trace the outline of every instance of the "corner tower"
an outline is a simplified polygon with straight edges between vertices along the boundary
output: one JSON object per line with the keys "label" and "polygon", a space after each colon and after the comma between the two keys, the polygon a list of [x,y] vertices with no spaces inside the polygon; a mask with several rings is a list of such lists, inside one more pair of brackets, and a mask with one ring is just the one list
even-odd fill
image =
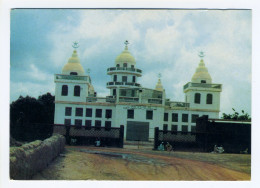
{"label": "corner tower", "polygon": [[72,55],[64,66],[61,74],[55,74],[54,80],[55,84],[55,102],[59,101],[80,102],[86,102],[86,98],[89,94],[91,83],[90,77],[87,75],[85,75],[85,72],[81,64],[77,53],[78,43],[74,42],[73,47],[74,49]]}
{"label": "corner tower", "polygon": [[212,79],[205,65],[203,58],[205,56],[203,52],[199,52],[199,56],[201,60],[193,76],[191,81],[184,85],[183,90],[185,94],[185,102],[190,103],[190,108],[195,110],[202,111],[213,112],[213,114],[211,118],[219,118],[220,104],[220,93],[222,90],[222,85],[220,84],[214,84],[212,83]]}
{"label": "corner tower", "polygon": [[[120,88],[124,90],[120,90],[123,92],[122,94],[119,95],[125,96],[129,96],[129,95],[133,97],[136,96],[136,89],[141,87],[141,86],[138,82],[138,77],[142,77],[142,70],[136,68],[136,63],[135,59],[128,50],[128,41],[126,40],[124,44],[125,44],[125,48],[123,52],[116,57],[115,62],[115,66],[107,69],[107,74],[111,76],[111,80],[107,83],[107,88],[110,89],[110,95],[115,97]],[[126,92],[130,91],[132,93],[131,94],[123,93]]]}

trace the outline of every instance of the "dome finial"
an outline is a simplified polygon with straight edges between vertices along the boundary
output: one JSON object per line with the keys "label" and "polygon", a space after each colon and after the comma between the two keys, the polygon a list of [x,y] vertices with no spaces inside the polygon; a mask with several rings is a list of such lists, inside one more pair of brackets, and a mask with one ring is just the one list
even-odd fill
{"label": "dome finial", "polygon": [[92,70],[88,68],[87,71],[88,76],[89,75],[91,71]]}
{"label": "dome finial", "polygon": [[79,43],[76,41],[72,43],[74,44],[72,46],[74,49],[75,50],[79,47]]}
{"label": "dome finial", "polygon": [[161,74],[160,72],[158,75],[158,81],[156,85],[155,90],[160,91],[164,91],[161,81],[161,79],[160,79],[162,75]]}
{"label": "dome finial", "polygon": [[205,55],[203,51],[200,51],[198,55],[201,59],[204,59],[202,58],[206,56]]}
{"label": "dome finial", "polygon": [[128,50],[128,45],[129,43],[127,39],[124,43],[125,45],[125,50]]}

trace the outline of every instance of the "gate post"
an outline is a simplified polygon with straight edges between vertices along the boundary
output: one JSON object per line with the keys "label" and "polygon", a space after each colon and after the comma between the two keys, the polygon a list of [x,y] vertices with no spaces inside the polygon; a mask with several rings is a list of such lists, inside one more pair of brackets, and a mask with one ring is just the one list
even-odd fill
{"label": "gate post", "polygon": [[66,136],[65,134],[66,142],[69,146],[70,144],[70,126],[65,126],[66,130]]}
{"label": "gate post", "polygon": [[156,150],[158,145],[158,141],[159,131],[159,127],[155,127],[154,134],[154,150]]}
{"label": "gate post", "polygon": [[119,139],[119,147],[122,148],[123,148],[124,142],[124,125],[120,125]]}

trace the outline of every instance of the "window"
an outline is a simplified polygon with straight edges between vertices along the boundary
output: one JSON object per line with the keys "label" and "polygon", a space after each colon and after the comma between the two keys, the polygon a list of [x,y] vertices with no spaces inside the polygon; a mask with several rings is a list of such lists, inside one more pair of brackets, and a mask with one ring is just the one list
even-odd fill
{"label": "window", "polygon": [[127,82],[127,76],[122,76],[122,82]]}
{"label": "window", "polygon": [[196,119],[200,116],[198,115],[192,114],[192,123],[196,123]]}
{"label": "window", "polygon": [[96,117],[97,117],[101,118],[102,116],[102,109],[96,109]]}
{"label": "window", "polygon": [[110,130],[111,128],[111,121],[105,121],[105,130]]}
{"label": "window", "polygon": [[196,133],[196,126],[191,126],[191,131],[192,133]]}
{"label": "window", "polygon": [[136,77],[134,75],[132,78],[132,82],[136,83],[134,82],[136,82]]}
{"label": "window", "polygon": [[178,126],[176,125],[172,125],[171,127],[171,131],[177,131]]}
{"label": "window", "polygon": [[74,115],[79,116],[83,116],[83,108],[76,108],[76,114]]}
{"label": "window", "polygon": [[82,126],[82,120],[80,119],[75,119],[75,125],[78,126]]}
{"label": "window", "polygon": [[148,119],[152,120],[153,118],[153,111],[149,110],[147,111],[146,112],[146,119]]}
{"label": "window", "polygon": [[61,95],[63,96],[67,96],[68,94],[68,86],[66,85],[62,85],[62,91]]}
{"label": "window", "polygon": [[74,96],[80,96],[80,86],[76,85],[78,86],[74,86]]}
{"label": "window", "polygon": [[125,63],[124,62],[123,67],[127,67],[127,63]]}
{"label": "window", "polygon": [[92,117],[92,109],[90,108],[86,108],[86,117]]}
{"label": "window", "polygon": [[95,123],[95,128],[100,129],[101,125],[101,121],[100,120],[96,120]]}
{"label": "window", "polygon": [[135,97],[135,90],[131,90],[131,96],[134,97]]}
{"label": "window", "polygon": [[118,65],[117,63],[116,67],[120,67],[119,63]]}
{"label": "window", "polygon": [[188,114],[182,114],[182,122],[188,122]]}
{"label": "window", "polygon": [[111,109],[107,109],[106,112],[105,117],[108,118],[112,118],[112,110]]}
{"label": "window", "polygon": [[134,119],[134,110],[130,109],[128,110],[127,111],[127,118],[130,119]]}
{"label": "window", "polygon": [[64,122],[65,125],[71,125],[71,119],[65,119]]}
{"label": "window", "polygon": [[117,95],[116,94],[116,89],[113,89],[113,96]]}
{"label": "window", "polygon": [[168,126],[169,125],[165,124],[163,126],[163,131],[167,131],[168,130]]}
{"label": "window", "polygon": [[212,104],[213,99],[213,95],[211,94],[207,94],[207,97],[206,104]]}
{"label": "window", "polygon": [[65,110],[65,116],[71,116],[72,112],[72,108],[70,107],[66,107]]}
{"label": "window", "polygon": [[201,94],[199,93],[195,93],[194,103],[199,104],[200,104],[200,102]]}
{"label": "window", "polygon": [[164,121],[168,121],[168,113],[164,113]]}
{"label": "window", "polygon": [[131,65],[131,68],[134,69],[134,65]]}
{"label": "window", "polygon": [[85,124],[86,128],[91,128],[91,125],[92,121],[90,120],[85,120]]}
{"label": "window", "polygon": [[178,122],[178,113],[172,113],[172,122]]}
{"label": "window", "polygon": [[206,83],[206,80],[201,80],[201,83]]}
{"label": "window", "polygon": [[126,96],[126,90],[122,89],[124,90],[121,90],[121,96]]}
{"label": "window", "polygon": [[116,76],[115,74],[113,79],[115,83],[117,80],[117,75]]}
{"label": "window", "polygon": [[78,73],[76,72],[70,72],[70,75],[78,75]]}
{"label": "window", "polygon": [[188,126],[186,125],[182,125],[182,134],[187,134],[188,130]]}

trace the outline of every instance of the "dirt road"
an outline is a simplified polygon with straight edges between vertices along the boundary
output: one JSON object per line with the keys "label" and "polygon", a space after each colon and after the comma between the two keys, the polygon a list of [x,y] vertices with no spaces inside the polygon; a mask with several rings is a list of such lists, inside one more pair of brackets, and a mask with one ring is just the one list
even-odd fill
{"label": "dirt road", "polygon": [[66,150],[63,156],[58,157],[48,168],[34,176],[33,179],[79,180],[232,180],[250,180],[250,155],[226,154],[191,153],[185,152],[174,152],[170,153],[161,151],[154,151],[142,149],[138,150],[134,149],[103,148],[89,147],[66,147]]}

